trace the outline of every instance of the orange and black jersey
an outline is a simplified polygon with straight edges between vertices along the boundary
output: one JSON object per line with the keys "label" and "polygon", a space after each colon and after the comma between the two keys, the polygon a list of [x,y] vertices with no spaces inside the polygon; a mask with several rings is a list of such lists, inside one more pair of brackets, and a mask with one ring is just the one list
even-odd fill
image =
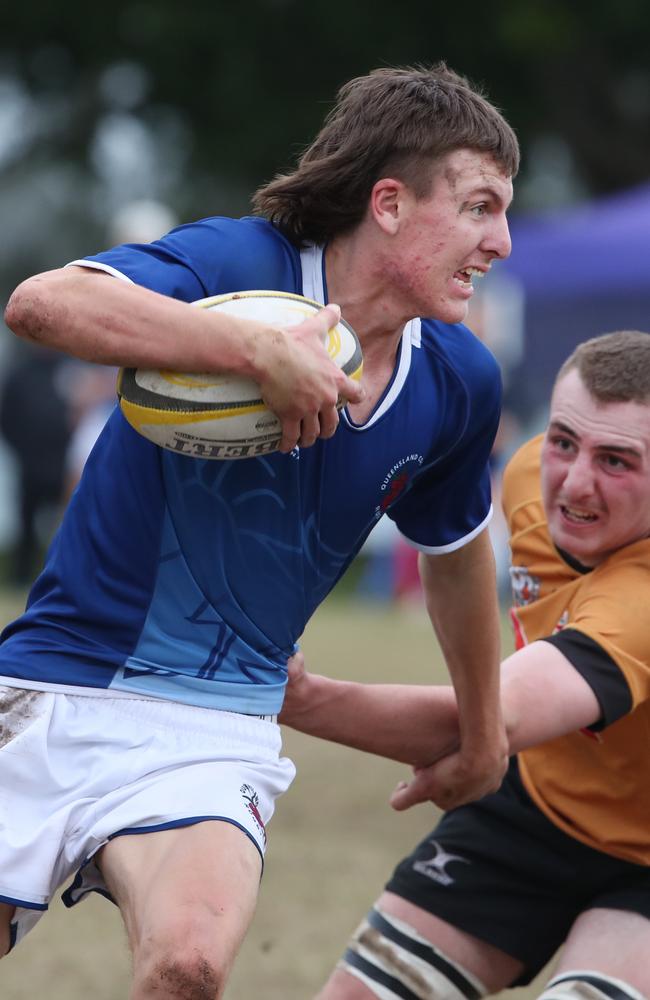
{"label": "orange and black jersey", "polygon": [[636,863],[650,864],[650,540],[643,539],[614,553],[590,571],[556,548],[549,535],[541,495],[540,472],[541,435],[522,447],[512,458],[504,474],[503,503],[511,538],[514,603],[512,614],[517,648],[540,638],[554,644],[590,684],[601,706],[601,720],[588,731],[576,732],[525,751],[518,755],[522,780],[535,803],[555,825],[593,848]]}

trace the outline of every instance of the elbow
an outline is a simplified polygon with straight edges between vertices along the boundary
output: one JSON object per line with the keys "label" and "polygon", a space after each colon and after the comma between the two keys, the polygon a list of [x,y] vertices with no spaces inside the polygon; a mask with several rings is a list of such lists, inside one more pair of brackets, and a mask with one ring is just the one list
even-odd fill
{"label": "elbow", "polygon": [[64,295],[70,284],[70,277],[64,268],[35,275],[23,281],[12,293],[5,308],[4,318],[7,326],[14,334],[29,341],[51,347],[60,347],[56,341],[57,326],[61,326],[62,318],[69,314],[69,307],[66,307]]}
{"label": "elbow", "polygon": [[39,341],[39,319],[41,312],[39,305],[39,292],[35,278],[30,278],[20,284],[11,295],[5,309],[4,318],[7,327],[16,335],[28,340]]}
{"label": "elbow", "polygon": [[14,291],[11,295],[5,309],[4,316],[5,323],[10,330],[19,336],[25,336],[25,314],[23,293],[23,287],[25,283],[21,283]]}

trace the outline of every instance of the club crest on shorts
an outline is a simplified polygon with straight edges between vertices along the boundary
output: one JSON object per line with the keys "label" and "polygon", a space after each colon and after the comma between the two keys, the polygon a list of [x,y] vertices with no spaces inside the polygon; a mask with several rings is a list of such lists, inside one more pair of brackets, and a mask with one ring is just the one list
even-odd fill
{"label": "club crest on shorts", "polygon": [[446,870],[446,866],[452,862],[462,862],[469,865],[471,862],[461,856],[447,853],[441,845],[436,841],[432,839],[430,842],[435,851],[434,855],[430,859],[413,862],[413,870],[445,886],[452,884],[455,880]]}
{"label": "club crest on shorts", "polygon": [[265,826],[259,810],[259,796],[253,787],[248,784],[243,784],[240,789],[242,796],[246,803],[246,807],[253,818],[263,838],[265,845],[267,838]]}

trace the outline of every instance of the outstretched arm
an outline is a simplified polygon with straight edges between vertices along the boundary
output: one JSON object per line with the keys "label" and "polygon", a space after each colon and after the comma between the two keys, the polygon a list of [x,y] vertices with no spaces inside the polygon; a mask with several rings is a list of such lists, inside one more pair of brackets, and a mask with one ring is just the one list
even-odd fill
{"label": "outstretched arm", "polygon": [[453,688],[449,686],[426,686],[391,684],[368,684],[334,679],[306,671],[302,652],[297,654],[289,661],[289,680],[279,722],[304,733],[414,766],[424,766],[457,748],[459,741],[458,712]]}
{"label": "outstretched arm", "polygon": [[[506,659],[502,666],[501,697],[510,755],[528,747],[540,744],[594,724],[601,717],[601,709],[595,694],[585,679],[556,647],[547,642],[539,641],[531,644]],[[431,767],[417,768],[410,782],[400,784],[391,797],[391,805],[399,811],[432,799],[430,774],[437,769],[435,764]]]}
{"label": "outstretched arm", "polygon": [[[337,680],[305,672],[302,654],[297,654],[290,663],[290,680],[280,721],[303,732],[412,765],[418,770],[411,782],[398,788],[390,800],[396,809],[404,809],[433,797],[428,782],[428,765],[457,749],[460,735],[455,695],[451,686],[401,685],[371,685]],[[501,698],[510,754],[594,724],[600,718],[600,707],[592,689],[570,662],[555,646],[540,640],[513,654],[503,662],[501,672]]]}
{"label": "outstretched arm", "polygon": [[363,390],[331,361],[323,344],[324,334],[339,320],[340,310],[333,305],[288,331],[258,322],[232,317],[220,312],[202,309],[90,268],[74,266],[37,275],[20,284],[9,300],[5,316],[6,324],[18,335],[89,361],[118,366],[173,369],[187,372],[226,371],[250,377],[260,384],[264,400],[282,421],[283,435],[281,450],[288,451],[300,440],[303,445],[312,444],[317,436],[330,437],[338,423],[336,404],[339,395],[354,403],[363,399]]}

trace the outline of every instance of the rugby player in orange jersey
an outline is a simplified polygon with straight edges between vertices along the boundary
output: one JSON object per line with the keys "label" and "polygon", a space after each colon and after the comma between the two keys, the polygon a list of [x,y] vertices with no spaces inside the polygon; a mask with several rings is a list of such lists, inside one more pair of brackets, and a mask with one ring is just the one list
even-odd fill
{"label": "rugby player in orange jersey", "polygon": [[[434,831],[398,866],[372,910],[362,922],[317,1000],[462,1000],[529,983],[563,944],[553,975],[540,996],[545,1000],[638,1000],[650,995],[650,627],[650,335],[621,331],[585,342],[566,360],[555,382],[547,432],[524,445],[512,458],[504,474],[503,501],[511,538],[516,652],[502,663],[502,704],[512,755],[508,776],[498,792],[446,813]],[[437,733],[441,755],[453,749],[460,735],[452,689],[391,685],[367,686],[309,675],[298,657],[281,720],[300,730],[416,765],[414,778],[394,791],[392,805],[401,810],[430,798],[428,759],[431,733]]]}

